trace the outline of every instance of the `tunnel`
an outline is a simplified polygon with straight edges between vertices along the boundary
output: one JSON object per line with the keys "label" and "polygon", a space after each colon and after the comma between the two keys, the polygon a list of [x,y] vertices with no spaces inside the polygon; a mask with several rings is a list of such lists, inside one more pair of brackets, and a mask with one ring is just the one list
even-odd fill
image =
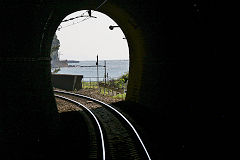
{"label": "tunnel", "polygon": [[218,49],[219,40],[217,30],[219,19],[216,8],[216,2],[193,0],[186,1],[150,0],[64,0],[60,1],[54,0],[49,1],[45,0],[23,1],[0,1],[1,30],[0,69],[1,94],[0,121],[0,142],[1,148],[5,148],[4,154],[8,150],[13,150],[25,144],[29,147],[40,139],[53,144],[57,141],[56,134],[58,126],[58,115],[51,82],[50,57],[51,42],[58,26],[67,15],[80,10],[96,10],[109,16],[121,27],[128,41],[130,61],[129,78],[126,101],[122,103],[124,109],[132,113],[132,119],[136,117],[142,119],[143,130],[147,129],[141,133],[146,135],[149,145],[154,142],[154,146],[150,146],[151,154],[158,159],[184,158],[195,159],[195,157],[220,157],[225,155],[224,124],[224,109],[221,104],[222,89],[218,86],[222,85],[221,73],[221,63],[219,62]]}

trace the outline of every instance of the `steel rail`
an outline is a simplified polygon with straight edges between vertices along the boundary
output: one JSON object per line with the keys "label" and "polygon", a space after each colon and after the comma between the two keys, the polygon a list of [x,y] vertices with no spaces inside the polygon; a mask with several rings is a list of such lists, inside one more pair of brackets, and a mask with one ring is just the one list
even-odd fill
{"label": "steel rail", "polygon": [[114,108],[108,104],[105,103],[101,101],[87,96],[74,93],[63,91],[58,90],[54,90],[54,92],[66,94],[76,96],[82,98],[88,99],[103,105],[109,108],[115,112],[121,117],[125,120],[125,121],[132,129],[137,137],[143,148],[149,160],[151,160],[151,158],[141,138],[140,137],[140,136],[133,125],[131,123],[124,115]]}
{"label": "steel rail", "polygon": [[100,133],[101,142],[102,152],[102,159],[105,160],[105,145],[103,136],[103,132],[100,124],[97,118],[92,111],[82,104],[76,101],[63,96],[57,95],[54,96],[61,99],[63,99],[72,103],[74,103],[80,106],[89,112],[94,119],[98,127],[98,129]]}

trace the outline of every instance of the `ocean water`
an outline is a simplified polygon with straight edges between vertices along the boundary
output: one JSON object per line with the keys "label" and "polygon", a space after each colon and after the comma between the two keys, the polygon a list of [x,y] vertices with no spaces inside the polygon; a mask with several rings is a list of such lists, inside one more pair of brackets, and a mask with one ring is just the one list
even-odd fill
{"label": "ocean water", "polygon": [[[97,72],[96,61],[81,61],[78,63],[69,63],[69,65],[76,65],[76,67],[61,67],[59,72],[56,74],[66,74],[83,75],[84,79],[82,80],[87,81],[97,81]],[[117,78],[121,76],[129,71],[129,60],[106,60],[106,72],[108,75],[108,79],[115,78]],[[105,71],[105,67],[100,67],[105,65],[103,60],[100,60],[98,70],[99,80],[103,80]],[[79,67],[81,66],[95,66],[93,67]]]}

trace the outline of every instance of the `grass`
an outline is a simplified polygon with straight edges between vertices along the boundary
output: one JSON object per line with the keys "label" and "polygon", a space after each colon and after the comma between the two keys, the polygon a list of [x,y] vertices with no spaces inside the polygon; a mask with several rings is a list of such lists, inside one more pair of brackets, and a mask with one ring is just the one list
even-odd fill
{"label": "grass", "polygon": [[93,88],[98,88],[98,86],[97,82],[82,82],[82,85],[84,89]]}
{"label": "grass", "polygon": [[105,95],[107,95],[117,99],[125,99],[126,97],[126,93],[117,93],[116,95],[112,95],[112,90],[110,89],[105,88],[105,94],[104,92],[104,88],[101,88],[101,90],[100,94]]}
{"label": "grass", "polygon": [[[101,87],[101,91],[100,94],[105,95],[107,95],[117,99],[125,99],[126,97],[126,93],[117,93],[116,95],[112,95],[112,90],[107,88],[105,88],[105,94],[104,92],[104,88]],[[82,82],[83,89],[93,89],[91,88],[95,89],[99,89],[98,83],[96,82]]]}
{"label": "grass", "polygon": [[122,93],[124,94],[118,94],[115,96],[113,96],[113,98],[120,99],[125,99],[126,97],[126,93]]}

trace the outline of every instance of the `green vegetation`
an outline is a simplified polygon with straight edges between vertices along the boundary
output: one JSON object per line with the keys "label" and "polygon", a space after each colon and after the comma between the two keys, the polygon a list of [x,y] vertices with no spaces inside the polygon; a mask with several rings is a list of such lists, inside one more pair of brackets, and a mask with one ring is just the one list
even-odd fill
{"label": "green vegetation", "polygon": [[[89,88],[99,89],[100,93],[101,94],[111,96],[114,98],[119,99],[125,99],[126,95],[126,93],[122,93],[126,90],[127,90],[127,85],[128,77],[129,73],[126,73],[120,77],[116,79],[112,79],[108,81],[107,82],[105,86],[104,82],[100,82],[98,85],[98,82],[82,82],[82,87],[85,89],[91,89]],[[100,85],[100,89],[99,87]]]}
{"label": "green vegetation", "polygon": [[103,87],[102,89],[101,87],[100,94],[105,95],[107,95],[117,99],[125,99],[126,95],[126,93],[120,93],[115,91],[111,89],[105,88],[105,92]]}
{"label": "green vegetation", "polygon": [[82,82],[82,86],[84,89],[93,88],[98,88],[98,83],[96,82]]}
{"label": "green vegetation", "polygon": [[118,94],[115,96],[113,96],[113,98],[120,99],[125,99],[126,97],[126,93],[122,93],[124,94]]}
{"label": "green vegetation", "polygon": [[128,72],[126,73],[117,79],[113,79],[109,80],[108,85],[115,88],[123,88],[127,82],[128,81],[128,77],[129,73]]}
{"label": "green vegetation", "polygon": [[55,68],[52,72],[52,73],[56,73],[60,71],[60,68]]}

